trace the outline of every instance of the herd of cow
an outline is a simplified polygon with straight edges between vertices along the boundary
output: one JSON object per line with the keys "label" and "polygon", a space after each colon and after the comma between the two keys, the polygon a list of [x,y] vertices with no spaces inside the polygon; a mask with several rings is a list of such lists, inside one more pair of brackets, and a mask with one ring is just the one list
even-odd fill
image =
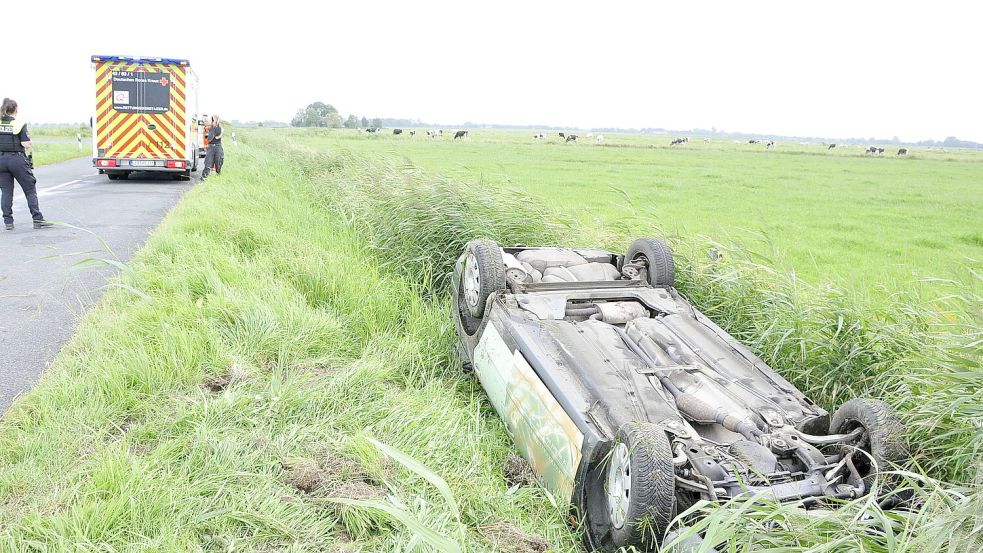
{"label": "herd of cow", "polygon": [[[767,149],[775,148],[776,144],[774,140],[769,140],[751,139],[746,142],[749,144],[765,144]],[[867,154],[878,155],[883,155],[885,151],[884,147],[868,146],[863,153]],[[671,139],[670,146],[673,146],[689,142],[689,137],[679,137]],[[896,156],[907,156],[909,152],[908,148],[903,147],[898,150]],[[837,143],[822,143],[829,151],[837,147]],[[710,143],[710,138],[704,138],[704,143]],[[800,144],[808,144],[804,142]]]}
{"label": "herd of cow", "polygon": [[[445,132],[441,129],[436,130],[427,130],[426,135],[430,138],[435,138],[442,137]],[[469,131],[465,130],[457,130],[454,135],[453,139],[463,138],[467,136]],[[364,128],[365,132],[376,133],[381,132],[383,128],[375,127]],[[397,128],[393,130],[393,135],[400,135],[404,133],[403,129]],[[408,133],[411,137],[416,135],[416,130],[409,130]]]}
{"label": "herd of cow", "polygon": [[[772,140],[750,139],[747,144],[765,144],[767,150],[776,147],[776,142]],[[578,135],[559,132],[558,136],[566,143],[577,142]],[[884,155],[885,148],[873,146],[868,146],[864,152],[865,154]],[[443,136],[444,132],[442,129],[426,130],[427,138],[435,139]],[[670,147],[690,142],[688,137],[678,137],[671,140]],[[587,138],[594,138],[596,144],[603,144],[605,140],[603,134],[595,137],[593,133],[588,133]],[[464,138],[468,136],[468,130],[459,130],[454,133],[453,139]],[[895,156],[907,156],[909,152],[908,148],[901,147]],[[546,135],[541,132],[533,135],[533,141],[545,140]],[[383,130],[378,127],[370,127],[363,130],[370,133],[377,133]],[[837,147],[837,143],[822,143],[829,151]],[[403,129],[395,128],[392,135],[403,135]],[[411,137],[416,135],[416,130],[409,130],[408,133]],[[710,138],[703,138],[704,143],[710,143]]]}
{"label": "herd of cow", "polygon": [[[565,143],[576,142],[578,138],[578,135],[559,132],[558,135],[560,139],[564,140]],[[596,136],[592,133],[588,133],[586,138],[593,138],[596,144],[603,144],[605,140],[603,135],[598,135]],[[544,133],[538,133],[533,135],[533,141],[545,140],[546,137]]]}

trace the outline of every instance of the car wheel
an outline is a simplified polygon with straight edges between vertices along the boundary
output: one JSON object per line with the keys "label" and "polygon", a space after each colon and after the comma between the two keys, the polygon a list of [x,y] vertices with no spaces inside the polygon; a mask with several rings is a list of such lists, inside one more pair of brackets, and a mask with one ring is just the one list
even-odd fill
{"label": "car wheel", "polygon": [[488,297],[494,292],[506,289],[506,280],[501,248],[494,242],[489,240],[475,240],[468,243],[466,248],[467,254],[460,284],[460,292],[463,297],[465,305],[471,317],[479,318],[483,316]]}
{"label": "car wheel", "polygon": [[[904,436],[904,426],[887,403],[877,400],[858,398],[847,401],[834,413],[830,423],[830,434],[845,434],[860,428],[864,430],[857,443],[858,447],[870,455],[854,456],[854,463],[863,480],[867,493],[871,490],[876,478],[878,470],[889,470],[892,464],[900,463],[908,458],[907,442]],[[897,484],[896,479],[889,478],[882,482],[882,492],[890,492]]]}
{"label": "car wheel", "polygon": [[114,173],[106,173],[107,176],[109,180],[117,180],[119,179],[119,175]]}
{"label": "car wheel", "polygon": [[657,287],[673,287],[675,275],[674,263],[671,252],[667,245],[660,240],[652,238],[638,238],[631,244],[626,255],[626,262],[644,261],[646,265],[646,278],[650,285]]}
{"label": "car wheel", "polygon": [[588,489],[586,501],[588,541],[592,547],[604,551],[612,551],[624,548],[652,549],[665,532],[674,515],[675,499],[674,473],[670,443],[665,431],[654,425],[646,423],[628,423],[620,429],[606,458],[596,466],[587,483]]}

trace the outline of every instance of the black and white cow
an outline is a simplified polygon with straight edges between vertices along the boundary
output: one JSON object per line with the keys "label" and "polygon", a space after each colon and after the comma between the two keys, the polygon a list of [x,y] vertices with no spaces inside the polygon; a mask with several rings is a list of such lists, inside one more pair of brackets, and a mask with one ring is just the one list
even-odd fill
{"label": "black and white cow", "polygon": [[410,130],[409,133],[410,136],[415,136],[416,132],[415,130]]}
{"label": "black and white cow", "polygon": [[467,130],[460,130],[455,132],[454,139],[463,138],[467,136],[468,132]]}
{"label": "black and white cow", "polygon": [[900,148],[897,153],[896,156],[907,156],[908,154],[908,149],[906,148]]}
{"label": "black and white cow", "polygon": [[370,133],[375,133],[381,129],[374,127],[370,127],[365,130]]}
{"label": "black and white cow", "polygon": [[775,142],[773,140],[769,140],[766,145],[766,149],[770,149],[774,147],[775,146]]}
{"label": "black and white cow", "polygon": [[393,135],[398,135],[402,134],[403,131],[404,130],[396,128],[398,129],[393,129]]}
{"label": "black and white cow", "polygon": [[533,135],[533,139],[536,140],[541,140],[545,138],[543,133],[538,133]]}
{"label": "black and white cow", "polygon": [[572,142],[570,141],[576,142],[577,138],[577,135],[569,134],[571,135],[567,135],[565,141],[567,143]]}
{"label": "black and white cow", "polygon": [[566,133],[560,132],[558,133],[560,138],[565,138],[565,134]]}
{"label": "black and white cow", "polygon": [[761,142],[760,140],[756,139],[750,139],[749,141],[748,139],[748,144],[757,144]]}
{"label": "black and white cow", "polygon": [[837,145],[836,143],[832,143],[827,146],[827,150],[829,150],[833,149],[837,147]]}
{"label": "black and white cow", "polygon": [[671,141],[670,146],[673,146],[679,144],[687,143],[688,141],[688,137],[683,137],[681,138],[675,138]]}

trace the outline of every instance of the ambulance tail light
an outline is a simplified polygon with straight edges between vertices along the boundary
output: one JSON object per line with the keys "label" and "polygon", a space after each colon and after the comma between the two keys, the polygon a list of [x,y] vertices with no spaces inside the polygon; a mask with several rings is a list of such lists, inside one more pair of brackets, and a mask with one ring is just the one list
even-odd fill
{"label": "ambulance tail light", "polygon": [[168,160],[165,167],[175,169],[182,169],[186,168],[186,162],[179,160]]}
{"label": "ambulance tail light", "polygon": [[97,161],[97,167],[117,167],[116,159],[101,159]]}

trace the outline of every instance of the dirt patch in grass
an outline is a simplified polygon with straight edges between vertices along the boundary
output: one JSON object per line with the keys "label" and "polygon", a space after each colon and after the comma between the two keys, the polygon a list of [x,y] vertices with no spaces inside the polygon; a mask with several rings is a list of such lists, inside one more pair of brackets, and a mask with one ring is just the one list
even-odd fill
{"label": "dirt patch in grass", "polygon": [[383,497],[387,494],[387,489],[368,475],[363,467],[358,463],[342,456],[333,455],[324,458],[319,462],[309,459],[285,461],[281,463],[284,470],[284,482],[304,493],[356,499],[367,499]]}
{"label": "dirt patch in grass", "polygon": [[329,491],[325,491],[325,495],[332,497],[360,500],[384,499],[388,494],[388,490],[385,488],[376,484],[358,480],[344,483]]}
{"label": "dirt patch in grass", "polygon": [[500,522],[495,524],[482,527],[482,532],[489,541],[499,550],[505,553],[543,553],[550,549],[549,543],[544,538],[528,534],[516,526],[506,522]]}
{"label": "dirt patch in grass", "polygon": [[537,481],[535,475],[527,461],[517,454],[510,453],[506,459],[503,469],[503,473],[506,484],[510,487],[518,485],[521,486],[529,486],[536,485]]}
{"label": "dirt patch in grass", "polygon": [[284,479],[289,485],[304,493],[311,493],[317,489],[326,479],[327,473],[319,467],[316,462],[309,460],[300,460],[282,463],[283,468],[285,472]]}
{"label": "dirt patch in grass", "polygon": [[206,376],[203,380],[202,387],[208,391],[214,393],[218,393],[224,391],[229,385],[242,380],[246,377],[246,373],[237,363],[232,363],[231,367],[220,373]]}

